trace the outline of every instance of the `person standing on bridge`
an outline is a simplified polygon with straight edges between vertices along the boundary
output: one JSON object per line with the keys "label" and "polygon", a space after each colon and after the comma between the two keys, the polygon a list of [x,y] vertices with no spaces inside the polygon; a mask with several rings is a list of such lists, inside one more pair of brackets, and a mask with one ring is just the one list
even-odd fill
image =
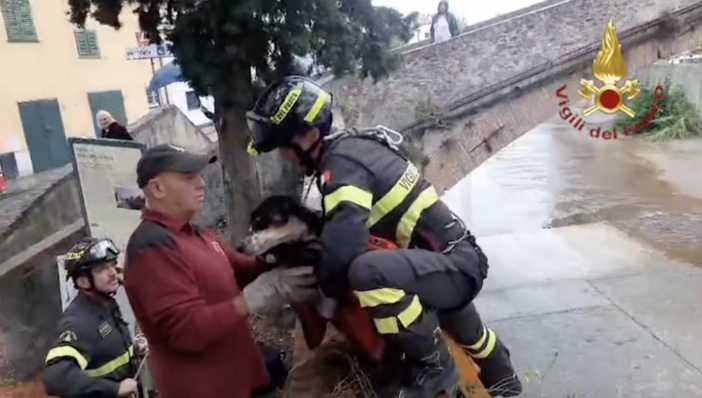
{"label": "person standing on bridge", "polygon": [[138,367],[137,357],[130,333],[113,296],[121,285],[116,267],[119,252],[110,240],[87,238],[76,245],[67,253],[64,266],[67,279],[72,279],[79,292],[59,320],[59,336],[55,345],[47,354],[44,376],[45,389],[49,395],[65,398],[112,397],[128,397],[138,393],[138,386],[135,379]]}
{"label": "person standing on bridge", "polygon": [[[391,344],[402,350],[413,369],[400,394],[404,398],[433,398],[442,393],[454,394],[458,378],[456,369],[442,336],[442,329],[455,339],[480,367],[480,379],[492,396],[512,397],[521,394],[521,383],[512,366],[508,350],[492,330],[484,325],[472,301],[480,291],[488,271],[487,258],[466,226],[439,198],[433,186],[422,177],[418,169],[399,152],[391,136],[400,134],[384,128],[332,132],[332,97],[310,79],[300,76],[290,76],[269,86],[246,117],[251,135],[249,151],[254,154],[279,150],[282,159],[299,163],[309,176],[318,176],[325,218],[321,239],[323,249],[317,272],[320,288],[326,296],[343,301],[350,288],[374,320],[377,331]],[[396,250],[367,251],[370,235],[394,242],[401,248]]]}
{"label": "person standing on bridge", "polygon": [[249,330],[248,315],[270,308],[281,307],[286,301],[306,301],[319,295],[312,267],[268,269],[265,263],[236,251],[210,231],[191,222],[192,218],[202,207],[205,195],[205,183],[200,173],[207,165],[216,161],[216,157],[192,153],[173,145],[159,145],[147,149],[137,164],[137,184],[144,191],[146,202],[141,223],[132,234],[127,245],[124,278],[125,289],[136,318],[149,343],[149,368],[161,398],[248,398],[274,386],[284,375],[272,354],[266,362]]}
{"label": "person standing on bridge", "polygon": [[438,13],[433,18],[430,30],[431,38],[432,43],[438,43],[446,41],[460,34],[460,31],[456,17],[448,11],[449,6],[447,1],[440,1],[438,7]]}

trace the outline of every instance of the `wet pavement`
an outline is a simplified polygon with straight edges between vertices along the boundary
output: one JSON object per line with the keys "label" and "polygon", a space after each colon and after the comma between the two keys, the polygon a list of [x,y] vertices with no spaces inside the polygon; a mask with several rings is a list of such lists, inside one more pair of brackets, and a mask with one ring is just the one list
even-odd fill
{"label": "wet pavement", "polygon": [[486,321],[507,343],[520,373],[527,381],[523,397],[566,398],[640,398],[702,397],[702,273],[702,207],[702,141],[654,143],[639,139],[597,140],[553,119],[506,147],[446,194],[444,199],[470,225],[490,259],[490,274],[477,303]]}

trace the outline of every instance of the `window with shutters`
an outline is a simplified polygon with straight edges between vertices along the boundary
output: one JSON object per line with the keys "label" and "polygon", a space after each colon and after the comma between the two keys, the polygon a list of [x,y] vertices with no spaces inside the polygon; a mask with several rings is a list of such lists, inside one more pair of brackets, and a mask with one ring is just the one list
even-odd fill
{"label": "window with shutters", "polygon": [[38,41],[38,39],[32,16],[29,0],[0,0],[0,9],[2,14],[7,35],[8,42],[31,42]]}
{"label": "window with shutters", "polygon": [[100,57],[100,52],[97,40],[97,36],[95,30],[77,29],[74,32],[76,43],[77,50],[80,57],[92,57],[90,58]]}

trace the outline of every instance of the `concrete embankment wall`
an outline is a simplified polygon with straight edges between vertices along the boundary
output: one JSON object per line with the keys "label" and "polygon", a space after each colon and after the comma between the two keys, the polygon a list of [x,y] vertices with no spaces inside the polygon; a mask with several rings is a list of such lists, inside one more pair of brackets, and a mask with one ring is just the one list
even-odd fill
{"label": "concrete embankment wall", "polygon": [[64,253],[77,241],[85,236],[85,229],[81,220],[68,225],[0,265],[0,385],[29,380],[42,368],[45,355],[55,337],[56,326],[61,312],[61,299],[55,259],[57,255]]}
{"label": "concrete embankment wall", "polygon": [[77,197],[77,186],[72,175],[72,166],[68,165],[59,169],[53,170],[28,177],[34,181],[30,187],[0,201],[0,208],[3,225],[0,229],[0,263],[23,251],[28,247],[39,242],[47,236],[61,229],[65,226],[77,220],[80,216],[80,203],[75,201]]}

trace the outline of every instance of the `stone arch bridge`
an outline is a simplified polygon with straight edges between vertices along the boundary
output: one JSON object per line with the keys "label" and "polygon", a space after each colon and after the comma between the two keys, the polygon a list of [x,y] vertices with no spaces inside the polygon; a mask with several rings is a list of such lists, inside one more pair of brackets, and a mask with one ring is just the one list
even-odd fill
{"label": "stone arch bridge", "polygon": [[403,54],[403,65],[389,77],[376,83],[348,77],[327,82],[326,86],[333,92],[346,124],[352,126],[370,126],[380,124],[399,130],[422,149],[426,164],[425,173],[441,191],[450,187],[499,150],[558,112],[557,90],[566,84],[565,94],[571,99],[581,98],[577,92],[581,77],[589,78],[593,61],[600,47],[607,22],[613,19],[628,68],[627,79],[634,79],[654,62],[702,45],[702,2],[697,0],[571,0],[555,4],[547,3],[543,8],[467,32],[447,42],[412,50]]}

